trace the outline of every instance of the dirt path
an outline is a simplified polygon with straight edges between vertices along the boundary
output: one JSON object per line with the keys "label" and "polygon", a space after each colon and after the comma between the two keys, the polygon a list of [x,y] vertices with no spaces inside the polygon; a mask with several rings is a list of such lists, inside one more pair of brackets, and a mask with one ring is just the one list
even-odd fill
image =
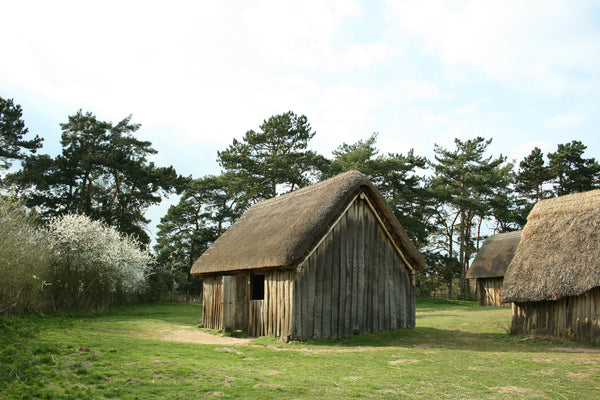
{"label": "dirt path", "polygon": [[248,345],[252,339],[236,338],[212,334],[197,329],[195,330],[182,330],[184,329],[171,332],[162,337],[162,340],[169,341],[204,344],[233,345]]}

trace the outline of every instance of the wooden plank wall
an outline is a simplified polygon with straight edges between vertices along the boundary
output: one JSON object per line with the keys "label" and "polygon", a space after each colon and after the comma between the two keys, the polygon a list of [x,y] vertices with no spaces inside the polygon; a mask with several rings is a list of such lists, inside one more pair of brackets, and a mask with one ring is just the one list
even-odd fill
{"label": "wooden plank wall", "polygon": [[248,330],[249,313],[250,283],[251,272],[245,272],[240,274],[236,275],[236,309],[234,317],[234,329],[239,330]]}
{"label": "wooden plank wall", "polygon": [[500,278],[477,278],[477,288],[479,295],[479,306],[508,306],[511,304],[502,303],[502,296],[503,278],[499,277]]}
{"label": "wooden plank wall", "polygon": [[294,287],[294,309],[292,331],[292,338],[302,340],[310,338],[340,338],[347,335],[415,326],[414,277],[406,267],[366,202],[358,198],[313,254],[299,267]]}
{"label": "wooden plank wall", "polygon": [[273,270],[265,273],[265,285],[264,300],[250,300],[249,305],[249,309],[248,332],[249,336],[274,336],[278,337],[283,341],[287,341],[291,338],[292,305],[294,281],[296,272],[291,270]]}
{"label": "wooden plank wall", "polygon": [[513,303],[513,315],[511,329],[511,333],[518,334],[548,335],[582,340],[600,344],[600,288],[595,288],[581,295],[569,297],[553,301],[518,303]]}
{"label": "wooden plank wall", "polygon": [[206,328],[219,330],[223,328],[223,300],[222,302],[223,277],[219,275],[220,276],[203,276],[203,326]]}

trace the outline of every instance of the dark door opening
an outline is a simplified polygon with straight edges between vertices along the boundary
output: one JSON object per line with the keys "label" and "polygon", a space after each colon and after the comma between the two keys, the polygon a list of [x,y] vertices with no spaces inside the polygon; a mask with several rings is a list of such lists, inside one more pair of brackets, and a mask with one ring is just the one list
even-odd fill
{"label": "dark door opening", "polygon": [[265,275],[251,275],[251,300],[264,300],[264,289]]}

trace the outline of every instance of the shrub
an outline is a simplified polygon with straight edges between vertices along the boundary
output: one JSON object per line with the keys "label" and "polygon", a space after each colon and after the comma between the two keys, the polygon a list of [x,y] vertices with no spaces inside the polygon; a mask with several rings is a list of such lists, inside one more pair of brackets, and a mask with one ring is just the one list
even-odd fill
{"label": "shrub", "polygon": [[50,252],[45,233],[36,227],[38,223],[36,215],[25,208],[20,201],[10,197],[0,196],[0,313],[10,315],[21,315],[40,310],[42,289],[46,282],[46,273],[50,257]]}
{"label": "shrub", "polygon": [[143,289],[148,268],[152,261],[152,257],[147,250],[143,250],[138,242],[131,237],[121,235],[113,228],[99,221],[92,220],[86,216],[72,214],[53,218],[49,221],[48,228],[49,241],[52,251],[52,258],[48,274],[50,284],[46,293],[49,297],[50,303],[55,310],[81,310],[92,311],[101,309],[110,304],[126,302]]}

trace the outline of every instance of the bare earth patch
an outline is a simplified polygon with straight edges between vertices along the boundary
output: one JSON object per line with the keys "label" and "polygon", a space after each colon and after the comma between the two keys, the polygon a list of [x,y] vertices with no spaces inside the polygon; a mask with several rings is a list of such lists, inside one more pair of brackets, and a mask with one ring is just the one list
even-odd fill
{"label": "bare earth patch", "polygon": [[569,353],[588,353],[586,354],[595,353],[600,353],[600,349],[595,348],[575,347],[555,347],[550,349],[551,351]]}
{"label": "bare earth patch", "polygon": [[420,360],[412,359],[399,359],[397,360],[389,361],[388,364],[391,365],[404,365],[416,363],[421,361]]}
{"label": "bare earth patch", "polygon": [[160,339],[167,341],[172,341],[190,343],[206,344],[211,345],[213,344],[218,345],[246,345],[250,343],[251,339],[241,338],[236,338],[212,334],[198,330],[176,330],[165,335]]}
{"label": "bare earth patch", "polygon": [[512,386],[508,386],[506,387],[493,387],[489,388],[489,389],[498,391],[499,393],[504,394],[515,395],[513,396],[519,397],[519,395],[532,395],[536,393],[537,392],[533,390],[528,388]]}

